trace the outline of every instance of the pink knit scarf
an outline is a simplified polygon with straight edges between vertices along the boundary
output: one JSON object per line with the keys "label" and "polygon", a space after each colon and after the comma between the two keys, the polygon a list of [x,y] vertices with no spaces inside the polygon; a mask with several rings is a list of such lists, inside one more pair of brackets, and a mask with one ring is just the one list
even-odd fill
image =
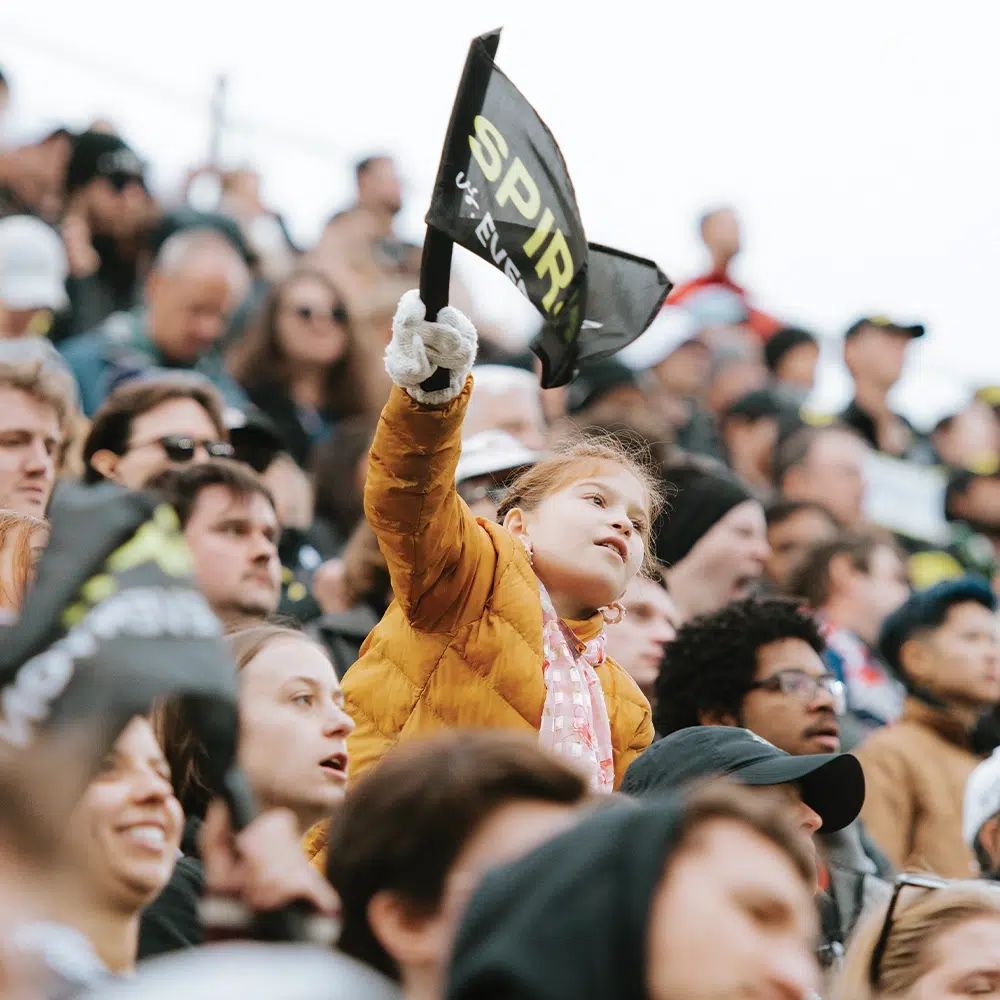
{"label": "pink knit scarf", "polygon": [[543,677],[546,689],[540,732],[540,743],[546,749],[569,758],[581,767],[596,791],[610,793],[615,785],[610,724],[604,693],[595,669],[606,659],[606,638],[603,630],[577,653],[580,644],[573,632],[556,613],[547,590],[539,579],[539,587],[543,616],[542,646],[543,654]]}

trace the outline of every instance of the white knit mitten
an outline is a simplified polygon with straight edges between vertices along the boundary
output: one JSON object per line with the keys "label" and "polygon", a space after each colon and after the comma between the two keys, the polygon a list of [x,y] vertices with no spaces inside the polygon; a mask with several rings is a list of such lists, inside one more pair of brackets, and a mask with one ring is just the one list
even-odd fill
{"label": "white knit mitten", "polygon": [[[385,352],[385,368],[394,382],[420,403],[439,405],[449,402],[460,394],[475,361],[478,341],[475,327],[461,312],[451,306],[441,309],[435,322],[425,320],[426,309],[416,289],[405,293],[400,300],[394,317],[392,338]],[[425,392],[420,386],[440,366],[450,371],[448,387]]]}

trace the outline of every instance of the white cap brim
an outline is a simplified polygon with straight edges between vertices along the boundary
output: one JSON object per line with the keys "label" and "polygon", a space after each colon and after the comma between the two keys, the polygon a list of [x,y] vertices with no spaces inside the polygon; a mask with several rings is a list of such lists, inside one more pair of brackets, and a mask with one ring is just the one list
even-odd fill
{"label": "white cap brim", "polygon": [[4,280],[0,280],[0,299],[8,308],[16,310],[47,309],[58,311],[66,307],[70,303],[64,285],[56,276],[39,275],[25,278],[12,276]]}
{"label": "white cap brim", "polygon": [[524,446],[513,436],[502,431],[484,431],[471,437],[463,442],[462,453],[456,471],[456,483],[460,484],[468,480],[533,465],[543,457],[542,453],[534,451]]}
{"label": "white cap brim", "polygon": [[667,306],[662,309],[644,333],[631,344],[618,353],[617,358],[633,371],[644,371],[661,363],[682,345],[696,339],[700,331],[698,324],[684,308],[673,306]]}
{"label": "white cap brim", "polygon": [[963,811],[963,840],[971,848],[982,827],[987,821],[1000,812],[1000,747],[993,754],[974,769],[967,782],[964,794]]}

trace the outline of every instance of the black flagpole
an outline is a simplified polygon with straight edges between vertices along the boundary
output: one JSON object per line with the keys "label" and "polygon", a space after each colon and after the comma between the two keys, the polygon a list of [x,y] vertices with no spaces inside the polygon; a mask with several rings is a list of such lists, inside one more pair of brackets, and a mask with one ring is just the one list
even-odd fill
{"label": "black flagpole", "polygon": [[[426,309],[426,318],[431,321],[435,320],[440,309],[448,304],[453,243],[450,237],[428,224],[422,257],[419,292]],[[470,46],[447,132],[435,185],[450,182],[451,178],[441,176],[453,143],[453,134],[458,117],[468,120],[469,107],[482,108],[488,77],[483,78],[481,73],[474,79],[474,53],[476,45],[483,45],[491,60],[495,57],[499,43],[500,28],[474,39]],[[420,386],[425,392],[447,388],[451,371],[439,366]]]}

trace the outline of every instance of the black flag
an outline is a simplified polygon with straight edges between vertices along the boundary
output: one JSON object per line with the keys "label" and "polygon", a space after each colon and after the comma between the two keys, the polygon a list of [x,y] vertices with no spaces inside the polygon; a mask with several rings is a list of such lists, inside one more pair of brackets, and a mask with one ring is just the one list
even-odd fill
{"label": "black flag", "polygon": [[[473,40],[449,125],[427,221],[430,236],[435,230],[496,266],[541,313],[546,325],[532,346],[542,363],[542,385],[547,388],[570,382],[579,361],[612,355],[638,337],[656,315],[672,285],[653,262],[588,243],[565,162],[552,133],[513,84],[493,63],[500,33],[496,31]],[[423,273],[420,292],[426,291]],[[432,252],[430,239],[424,253]]]}

